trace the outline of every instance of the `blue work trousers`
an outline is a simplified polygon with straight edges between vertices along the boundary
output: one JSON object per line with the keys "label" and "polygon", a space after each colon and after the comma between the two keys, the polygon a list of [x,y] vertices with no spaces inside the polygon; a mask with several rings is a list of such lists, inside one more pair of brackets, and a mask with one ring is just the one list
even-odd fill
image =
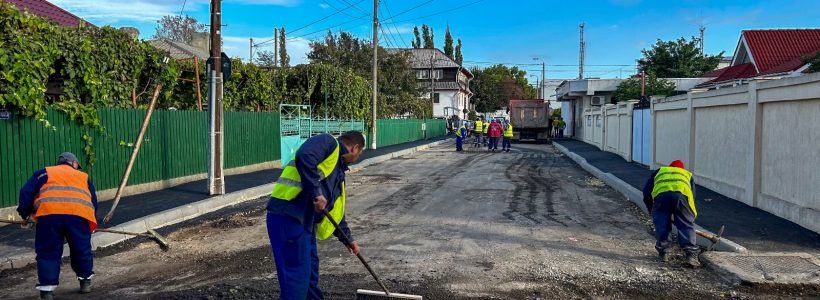
{"label": "blue work trousers", "polygon": [[498,145],[498,137],[490,137],[488,143],[488,150],[496,150]]}
{"label": "blue work trousers", "polygon": [[502,149],[505,150],[511,149],[511,137],[503,137],[502,144]]}
{"label": "blue work trousers", "polygon": [[303,225],[294,218],[280,214],[267,212],[267,227],[280,287],[280,299],[287,300],[323,299],[322,292],[318,286],[319,274],[319,260],[317,252],[317,244],[315,233],[306,232]]}
{"label": "blue work trousers", "polygon": [[697,255],[700,249],[696,244],[696,234],[694,228],[695,217],[686,196],[678,192],[664,192],[655,197],[652,212],[652,220],[655,225],[656,241],[656,250],[660,253],[665,253],[670,243],[669,238],[672,228],[673,223],[678,232],[678,242],[681,248],[689,255]]}
{"label": "blue work trousers", "polygon": [[456,150],[458,151],[462,151],[463,149],[463,138],[461,137],[456,137]]}
{"label": "blue work trousers", "polygon": [[91,232],[88,221],[78,216],[68,215],[47,215],[37,218],[35,238],[35,249],[39,283],[38,286],[55,286],[59,284],[60,267],[65,240],[67,241],[70,249],[71,267],[79,278],[90,278],[93,274],[93,256],[91,246]]}
{"label": "blue work trousers", "polygon": [[474,135],[473,146],[474,147],[479,147],[480,144],[482,144],[482,134],[478,132],[474,132],[473,137]]}

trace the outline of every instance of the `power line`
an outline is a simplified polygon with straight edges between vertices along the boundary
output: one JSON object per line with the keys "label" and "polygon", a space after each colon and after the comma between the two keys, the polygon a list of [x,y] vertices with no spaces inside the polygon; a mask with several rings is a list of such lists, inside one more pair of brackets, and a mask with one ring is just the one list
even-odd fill
{"label": "power line", "polygon": [[[405,48],[409,48],[406,42],[403,38],[403,37],[400,33],[398,27],[393,22],[392,26],[396,35],[398,35],[401,40],[404,47]],[[382,0],[383,3],[389,18],[392,18],[392,14],[390,11],[386,0]]]}
{"label": "power line", "polygon": [[[322,0],[322,2],[326,4],[335,10],[341,12],[346,15],[350,17],[358,19],[362,19],[368,16],[367,14],[363,16],[357,16],[359,17],[350,14],[336,7],[332,4],[329,2],[325,0]],[[359,7],[357,6],[356,6],[357,8]],[[348,4],[350,3],[345,3]]]}
{"label": "power line", "polygon": [[[341,10],[337,10],[336,12],[319,19],[303,26],[289,32],[291,34],[315,24],[327,19],[337,14],[341,13],[341,12],[350,8],[354,5],[359,3],[363,1],[364,0],[359,0],[358,2],[354,3],[351,4]],[[255,45],[264,45],[269,42],[273,41],[273,39],[269,39],[269,40],[264,41],[257,44]]]}
{"label": "power line", "polygon": [[422,3],[412,7],[397,14],[383,20],[382,21],[382,22],[386,22],[396,17],[404,14],[420,7],[430,3],[434,1],[435,0],[429,0]]}
{"label": "power line", "polygon": [[407,19],[399,21],[391,22],[394,23],[398,23],[411,21],[425,18],[442,14],[456,10],[470,6],[484,1],[485,0],[478,0],[473,2],[472,2],[459,6],[427,15],[419,17]]}

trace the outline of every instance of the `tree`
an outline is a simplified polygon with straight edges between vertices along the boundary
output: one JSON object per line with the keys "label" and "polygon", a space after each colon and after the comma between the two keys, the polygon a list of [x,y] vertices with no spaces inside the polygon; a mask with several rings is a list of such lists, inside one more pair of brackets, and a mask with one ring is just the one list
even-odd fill
{"label": "tree", "polygon": [[288,54],[287,53],[286,46],[285,29],[283,26],[281,29],[280,27],[279,46],[279,62],[282,67],[289,67],[290,58]]}
{"label": "tree", "polygon": [[[670,96],[674,94],[676,86],[674,82],[660,78],[655,73],[648,73],[645,84],[645,93],[648,97],[654,95]],[[617,101],[639,100],[641,96],[641,77],[633,77],[619,84],[612,97]]]}
{"label": "tree", "polygon": [[435,49],[433,33],[433,29],[425,24],[424,25],[423,23],[422,28],[423,48],[428,49]]}
{"label": "tree", "polygon": [[462,49],[462,41],[460,38],[457,40],[457,44],[455,48],[455,60],[460,66],[463,62]]}
{"label": "tree", "polygon": [[258,65],[262,67],[269,68],[276,67],[276,64],[275,53],[271,51],[261,51],[257,53],[256,61]]}
{"label": "tree", "polygon": [[189,16],[172,16],[164,16],[159,20],[157,22],[156,30],[152,38],[155,39],[166,39],[178,42],[189,44],[192,42],[194,34],[200,32],[204,32],[205,28],[205,24],[199,23],[196,19]]}
{"label": "tree", "polygon": [[411,43],[413,48],[417,48],[415,49],[421,48],[421,41],[420,34],[418,28],[418,26],[414,26],[413,32],[414,34],[414,39]]}
{"label": "tree", "polygon": [[562,109],[560,107],[555,109],[554,108],[552,115],[553,118],[560,118],[561,116]]}
{"label": "tree", "polygon": [[[417,96],[415,72],[409,63],[409,52],[389,52],[383,48],[379,47],[379,75],[378,79],[379,97],[378,115],[382,117],[392,117],[398,115],[411,115],[417,117],[429,117],[432,103]],[[306,55],[312,64],[327,64],[350,70],[355,74],[363,78],[372,78],[372,58],[373,50],[370,42],[360,39],[347,32],[342,32],[336,35],[329,30],[324,40],[310,43],[311,51]]]}
{"label": "tree", "polygon": [[724,51],[716,55],[703,55],[700,50],[699,45],[699,40],[694,37],[688,41],[683,37],[676,40],[668,41],[663,41],[659,39],[649,50],[645,49],[642,52],[644,57],[638,62],[640,70],[652,73],[662,78],[688,78],[700,76],[715,69],[722,58]]}
{"label": "tree", "polygon": [[806,57],[802,60],[804,64],[810,64],[809,68],[807,69],[806,69],[805,73],[809,73],[820,72],[820,50],[812,55],[810,55]]}
{"label": "tree", "polygon": [[470,69],[474,76],[471,82],[471,88],[474,93],[475,104],[477,112],[486,112],[498,110],[503,106],[506,106],[509,99],[530,99],[535,98],[537,92],[535,88],[529,85],[525,71],[515,67],[511,68],[500,64],[483,69],[476,68]]}
{"label": "tree", "polygon": [[449,25],[446,27],[445,36],[444,48],[443,50],[446,56],[452,59],[454,58],[453,38],[452,37],[450,32]]}

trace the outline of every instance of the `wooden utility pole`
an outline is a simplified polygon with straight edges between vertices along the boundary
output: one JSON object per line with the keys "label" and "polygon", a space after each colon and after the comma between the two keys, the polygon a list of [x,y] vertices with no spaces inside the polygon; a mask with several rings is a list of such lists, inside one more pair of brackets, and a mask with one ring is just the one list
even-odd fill
{"label": "wooden utility pole", "polygon": [[274,66],[277,67],[278,67],[278,43],[278,28],[275,28],[274,31]]}
{"label": "wooden utility pole", "polygon": [[541,81],[540,79],[539,86],[539,94],[541,95],[541,99],[547,98],[543,90],[546,79],[545,76],[545,63],[542,59]]}
{"label": "wooden utility pole", "polygon": [[248,63],[253,63],[253,46],[254,48],[253,42],[253,38],[250,38],[249,41],[249,58]]}
{"label": "wooden utility pole", "polygon": [[377,74],[378,66],[378,25],[379,27],[378,18],[378,8],[379,0],[374,0],[373,15],[373,36],[372,41],[373,53],[372,76],[372,109],[371,132],[371,149],[377,149],[377,116],[378,78]]}
{"label": "wooden utility pole", "polygon": [[430,94],[431,106],[433,109],[431,109],[431,118],[434,113],[434,95],[435,90],[434,85],[434,59],[433,54],[431,54],[430,59],[430,74],[429,74],[431,86],[430,87]]}
{"label": "wooden utility pole", "polygon": [[225,193],[223,166],[223,107],[222,94],[223,83],[221,55],[221,0],[211,0],[211,23],[210,27],[211,35],[211,56],[213,64],[210,76],[211,80],[209,97],[210,123],[210,141],[209,178],[208,182],[210,195],[220,195]]}

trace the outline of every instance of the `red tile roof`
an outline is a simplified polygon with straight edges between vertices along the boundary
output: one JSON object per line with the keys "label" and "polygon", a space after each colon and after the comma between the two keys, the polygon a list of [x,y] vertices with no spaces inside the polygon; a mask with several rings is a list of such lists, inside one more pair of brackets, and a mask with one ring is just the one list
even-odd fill
{"label": "red tile roof", "polygon": [[702,83],[697,85],[697,87],[709,86],[710,85],[716,83],[738,79],[753,77],[758,74],[757,73],[753,64],[749,63],[745,63],[739,65],[727,67],[710,72],[710,75],[705,77],[710,77],[715,76],[716,78]]}
{"label": "red tile roof", "polygon": [[[35,15],[49,19],[61,26],[70,27],[74,27],[79,26],[80,23],[85,21],[79,17],[45,0],[2,0],[16,6],[21,11],[27,11]],[[85,22],[90,25],[92,24]]]}
{"label": "red tile roof", "polygon": [[746,30],[742,32],[746,44],[754,59],[755,64],[761,74],[767,74],[792,71],[802,66],[801,58],[820,50],[820,29],[777,29],[775,30]]}

